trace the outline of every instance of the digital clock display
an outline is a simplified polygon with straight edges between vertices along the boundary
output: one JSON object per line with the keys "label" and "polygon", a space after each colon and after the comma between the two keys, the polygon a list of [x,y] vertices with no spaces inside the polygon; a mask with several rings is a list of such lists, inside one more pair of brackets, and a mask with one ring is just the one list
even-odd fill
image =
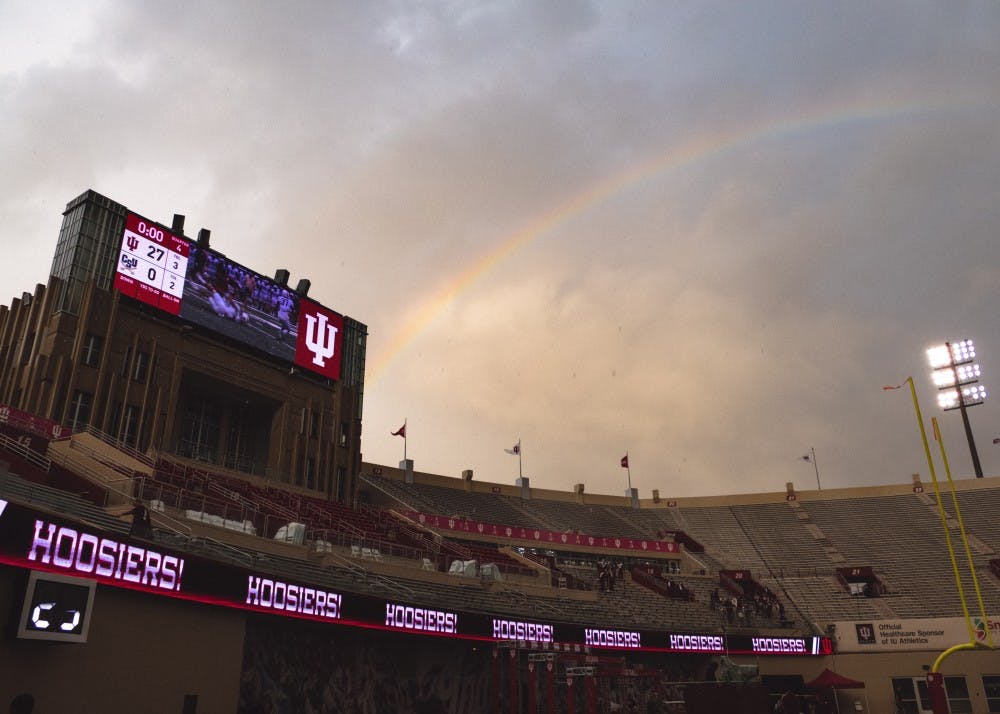
{"label": "digital clock display", "polygon": [[35,639],[79,643],[86,642],[94,597],[96,581],[31,570],[22,609],[17,636],[22,639]]}

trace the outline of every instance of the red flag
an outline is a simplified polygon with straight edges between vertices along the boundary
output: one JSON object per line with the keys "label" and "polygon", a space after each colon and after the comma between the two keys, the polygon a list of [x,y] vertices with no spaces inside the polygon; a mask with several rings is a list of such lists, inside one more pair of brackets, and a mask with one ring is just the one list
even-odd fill
{"label": "red flag", "polygon": [[628,454],[627,454],[621,458],[620,463],[622,468],[624,468],[628,469],[629,467],[629,463]]}
{"label": "red flag", "polygon": [[896,386],[883,386],[882,389],[885,390],[895,390],[899,389],[904,385],[898,385]]}
{"label": "red flag", "polygon": [[404,423],[397,431],[391,432],[391,435],[396,436],[400,436],[406,439],[406,423]]}
{"label": "red flag", "polygon": [[1000,437],[995,437],[997,438],[994,438],[992,443],[995,445],[996,445],[1000,444]]}

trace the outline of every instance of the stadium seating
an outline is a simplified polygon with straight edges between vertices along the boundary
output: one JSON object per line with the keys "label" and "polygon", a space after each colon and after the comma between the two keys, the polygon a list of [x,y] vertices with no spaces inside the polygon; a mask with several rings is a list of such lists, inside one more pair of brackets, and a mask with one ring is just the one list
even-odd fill
{"label": "stadium seating", "polygon": [[[231,560],[243,559],[304,580],[373,592],[424,594],[461,607],[504,612],[565,614],[565,598],[573,597],[572,617],[584,622],[588,616],[624,627],[712,628],[741,626],[820,631],[826,621],[956,615],[960,610],[934,496],[900,490],[892,494],[856,492],[840,497],[786,499],[756,497],[740,501],[630,505],[587,504],[583,498],[530,498],[468,490],[456,479],[455,488],[415,483],[366,474],[361,481],[374,505],[352,507],[274,482],[164,456],[152,462],[149,477],[127,469],[138,456],[125,452],[121,464],[101,453],[102,464],[116,474],[133,473],[134,493],[153,505],[161,518],[218,525],[218,536],[197,536],[181,527],[164,529],[158,536],[189,550]],[[462,538],[460,531],[434,532],[406,516],[412,512],[470,519],[479,523],[619,538],[677,540],[686,544],[679,554],[653,556],[653,576],[628,572],[613,590],[598,579],[598,560],[608,557],[549,544],[537,549],[500,538]],[[102,506],[108,501],[107,488],[50,460],[7,435],[0,435],[0,454],[17,475],[3,474],[0,489],[57,512],[75,513],[106,529],[122,533],[129,524]],[[983,591],[988,611],[1000,610],[1000,520],[1000,486],[989,481],[960,489],[957,495],[978,575],[988,581]],[[227,531],[308,546],[299,558],[269,552],[264,546],[252,553],[225,543]],[[724,598],[752,599],[768,591],[783,608],[783,616],[743,607],[730,614],[712,596],[721,590]],[[852,568],[870,572],[886,591],[874,592],[852,587],[840,573]],[[960,546],[954,506],[949,495],[944,504],[950,532]],[[631,566],[649,562],[649,556],[621,552]],[[747,573],[739,583],[728,582],[724,570]],[[453,568],[467,577],[447,579]],[[964,571],[962,581],[971,590],[971,577]]]}

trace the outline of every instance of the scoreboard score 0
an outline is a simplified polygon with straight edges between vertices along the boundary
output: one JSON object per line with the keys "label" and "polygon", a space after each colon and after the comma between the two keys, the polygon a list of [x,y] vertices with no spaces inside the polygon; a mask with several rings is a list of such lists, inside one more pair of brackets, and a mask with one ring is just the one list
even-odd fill
{"label": "scoreboard score 0", "polygon": [[134,214],[128,213],[116,270],[115,287],[122,293],[174,315],[179,315],[191,245],[185,240],[177,237],[153,223]]}

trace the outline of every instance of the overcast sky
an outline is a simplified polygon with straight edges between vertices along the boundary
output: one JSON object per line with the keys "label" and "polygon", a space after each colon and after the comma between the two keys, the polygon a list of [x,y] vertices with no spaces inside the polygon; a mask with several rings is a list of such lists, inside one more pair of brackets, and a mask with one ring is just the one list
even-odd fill
{"label": "overcast sky", "polygon": [[0,221],[2,302],[46,281],[65,203],[89,187],[168,226],[174,213],[186,214],[188,235],[208,226],[214,247],[267,276],[280,266],[312,281],[312,297],[369,325],[363,445],[364,460],[396,465],[404,443],[389,434],[408,419],[408,453],[419,470],[512,484],[518,459],[503,452],[521,438],[524,472],[534,487],[623,494],[627,476],[618,461],[629,452],[632,486],[668,497],[816,488],[815,472],[801,457],[814,447],[824,488],[908,482],[912,473],[928,474],[909,394],[880,389],[914,375],[926,418],[938,414],[956,477],[973,471],[959,415],[937,411],[924,352],[934,342],[972,337],[979,348],[984,383],[998,398],[969,412],[986,475],[1000,470],[1000,330],[1000,5],[995,2],[722,3],[497,1],[309,3],[48,2],[5,0],[0,5]]}

